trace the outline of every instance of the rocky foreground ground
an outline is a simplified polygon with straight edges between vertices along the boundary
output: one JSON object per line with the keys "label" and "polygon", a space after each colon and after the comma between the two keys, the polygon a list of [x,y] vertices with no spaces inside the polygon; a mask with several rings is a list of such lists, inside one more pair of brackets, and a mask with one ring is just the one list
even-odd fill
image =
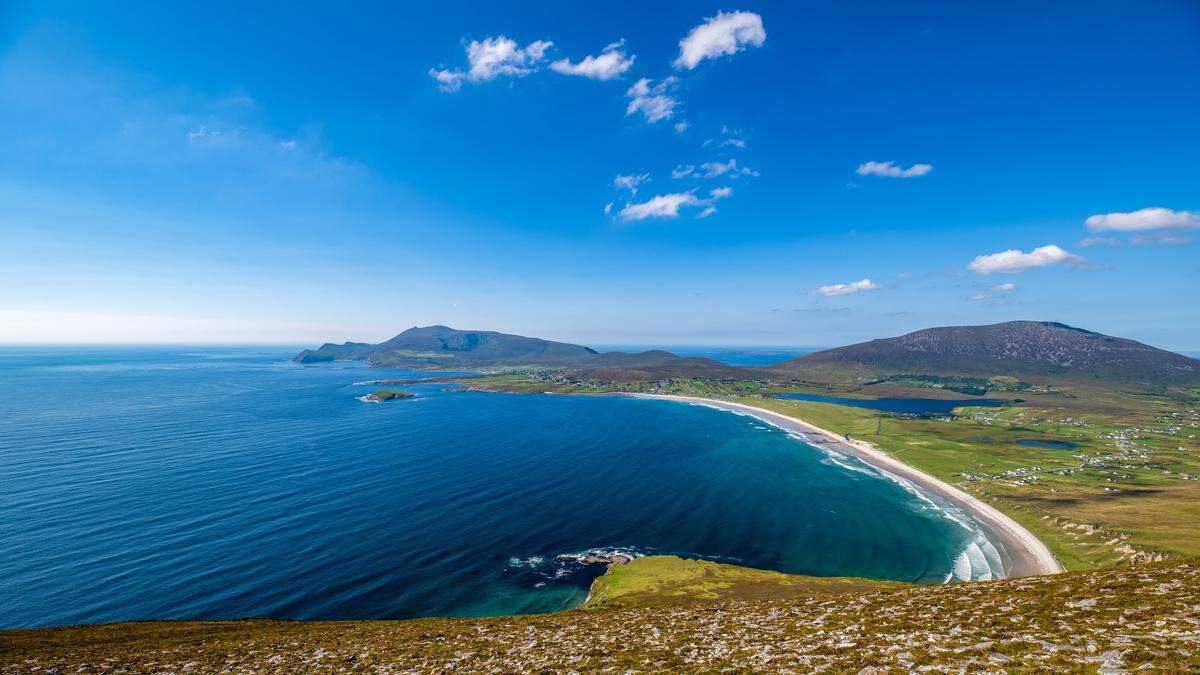
{"label": "rocky foreground ground", "polygon": [[1200,672],[1200,563],[1159,563],[1101,571],[958,585],[908,588],[797,599],[713,603],[626,609],[601,609],[493,619],[427,619],[398,622],[169,622],[124,624],[0,633],[0,672],[252,672],[555,671],[698,670],[878,672],[919,671],[1021,672],[1026,671],[1118,672],[1129,671]]}

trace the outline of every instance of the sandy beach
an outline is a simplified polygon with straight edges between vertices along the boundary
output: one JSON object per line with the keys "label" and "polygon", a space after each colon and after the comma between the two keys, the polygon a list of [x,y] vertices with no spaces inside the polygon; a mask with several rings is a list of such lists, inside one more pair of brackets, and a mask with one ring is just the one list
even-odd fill
{"label": "sandy beach", "polygon": [[922,491],[940,496],[991,529],[1012,559],[1008,577],[1058,573],[1064,570],[1044,543],[1014,520],[990,505],[963,491],[892,457],[871,444],[863,441],[850,440],[797,418],[749,405],[729,401],[673,395],[629,394],[636,398],[658,399],[703,405],[723,410],[747,414],[779,428],[803,434],[814,443],[857,458],[875,468],[906,480]]}

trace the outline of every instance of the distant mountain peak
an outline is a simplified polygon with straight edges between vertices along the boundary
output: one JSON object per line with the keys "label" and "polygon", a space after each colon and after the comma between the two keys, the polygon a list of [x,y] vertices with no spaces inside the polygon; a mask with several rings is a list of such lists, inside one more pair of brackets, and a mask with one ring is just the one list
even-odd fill
{"label": "distant mountain peak", "polygon": [[856,374],[861,378],[900,374],[987,377],[1007,375],[1022,377],[1122,381],[1167,384],[1200,382],[1200,361],[1123,338],[1118,338],[1052,321],[1011,321],[979,326],[949,326],[924,329],[903,335],[812,353],[769,368],[776,375],[800,377],[819,375]]}
{"label": "distant mountain peak", "polygon": [[598,353],[593,349],[583,346],[491,331],[461,330],[442,325],[414,326],[380,344],[347,343],[343,345],[324,345],[316,350],[306,350],[297,355],[296,361],[307,363],[336,360],[359,360],[378,366],[421,369],[436,368],[479,368],[506,365],[574,366],[584,364]]}

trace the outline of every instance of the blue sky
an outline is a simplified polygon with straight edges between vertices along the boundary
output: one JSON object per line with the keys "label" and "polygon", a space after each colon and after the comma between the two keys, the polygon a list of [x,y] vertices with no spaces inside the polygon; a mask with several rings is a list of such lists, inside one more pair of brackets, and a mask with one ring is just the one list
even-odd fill
{"label": "blue sky", "polygon": [[1184,351],[1200,348],[1200,74],[1200,4],[1163,2],[998,3],[847,2],[779,3],[508,3],[362,4],[341,12],[326,3],[178,3],[0,3],[0,337],[0,342],[307,342],[383,339],[415,323],[501,330],[595,344],[835,345],[938,325],[1051,319]]}

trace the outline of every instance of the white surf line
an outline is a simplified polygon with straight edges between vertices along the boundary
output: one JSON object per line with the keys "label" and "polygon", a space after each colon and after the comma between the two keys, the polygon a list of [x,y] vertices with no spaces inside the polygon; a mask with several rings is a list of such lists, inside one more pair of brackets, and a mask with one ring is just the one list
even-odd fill
{"label": "white surf line", "polygon": [[989,526],[1001,539],[1012,560],[1011,577],[1058,573],[1065,570],[1042,541],[1014,520],[994,507],[959,489],[896,459],[869,443],[858,440],[847,440],[842,436],[800,419],[762,408],[723,400],[673,395],[641,394],[627,394],[634,398],[657,399],[696,404],[727,411],[745,413],[783,430],[819,435],[813,441],[817,444],[830,444],[837,451],[844,451],[876,469],[908,480],[919,488],[939,495],[979,521]]}

